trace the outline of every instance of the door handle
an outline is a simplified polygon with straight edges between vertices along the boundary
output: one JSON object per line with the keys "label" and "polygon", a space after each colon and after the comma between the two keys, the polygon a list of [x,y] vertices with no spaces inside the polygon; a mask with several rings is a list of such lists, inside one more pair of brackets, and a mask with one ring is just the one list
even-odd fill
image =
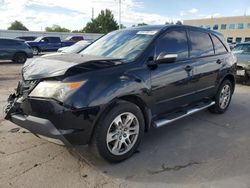
{"label": "door handle", "polygon": [[184,68],[187,72],[189,72],[194,68],[192,66],[188,65]]}
{"label": "door handle", "polygon": [[222,62],[219,58],[216,62],[217,64],[221,64]]}

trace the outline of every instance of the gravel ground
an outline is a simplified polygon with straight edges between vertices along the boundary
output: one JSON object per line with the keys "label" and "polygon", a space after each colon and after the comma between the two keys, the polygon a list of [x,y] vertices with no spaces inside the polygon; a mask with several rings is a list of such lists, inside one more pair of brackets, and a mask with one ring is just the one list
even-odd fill
{"label": "gravel ground", "polygon": [[[0,113],[0,187],[23,187],[27,188],[32,187],[105,187],[151,187],[155,188],[160,187],[191,187],[189,188],[201,187],[250,188],[250,88],[246,86],[237,85],[235,94],[230,108],[226,114],[222,115],[214,115],[209,113],[205,110],[194,115],[178,121],[168,126],[158,129],[153,129],[145,135],[143,142],[137,153],[131,158],[119,164],[111,164],[90,154],[88,147],[84,146],[80,147],[68,148],[53,144],[38,138],[24,129],[20,129],[15,125],[2,119],[4,114]],[[8,62],[0,62],[0,110],[6,105],[6,100],[8,96],[14,89],[20,77],[21,65],[15,64]]]}

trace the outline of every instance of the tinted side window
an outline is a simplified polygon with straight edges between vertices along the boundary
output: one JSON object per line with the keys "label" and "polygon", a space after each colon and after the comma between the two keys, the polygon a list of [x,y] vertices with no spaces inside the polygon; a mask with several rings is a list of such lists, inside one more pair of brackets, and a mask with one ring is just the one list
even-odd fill
{"label": "tinted side window", "polygon": [[60,43],[60,38],[56,37],[50,37],[48,38],[50,43]]}
{"label": "tinted side window", "polygon": [[176,59],[180,60],[188,58],[188,44],[187,40],[186,31],[182,30],[178,30],[174,31],[171,31],[167,33],[162,37],[160,39],[157,44],[156,51],[156,53],[157,57],[160,53],[177,54],[178,56],[178,58]]}
{"label": "tinted side window", "polygon": [[228,52],[227,51],[225,47],[222,43],[216,36],[212,35],[211,34],[212,38],[214,44],[215,54],[220,54]]}
{"label": "tinted side window", "polygon": [[47,43],[49,42],[49,39],[46,37],[42,38],[41,41],[43,41]]}
{"label": "tinted side window", "polygon": [[83,37],[79,37],[81,36],[77,37],[74,37],[71,39],[76,40],[83,40]]}
{"label": "tinted side window", "polygon": [[19,43],[21,42],[18,41],[5,39],[1,39],[0,42],[2,45],[6,46],[10,46],[21,45]]}
{"label": "tinted side window", "polygon": [[200,57],[205,56],[214,55],[213,45],[210,36],[206,33],[205,33],[197,31],[191,31],[189,32],[191,47],[190,56],[193,57]]}

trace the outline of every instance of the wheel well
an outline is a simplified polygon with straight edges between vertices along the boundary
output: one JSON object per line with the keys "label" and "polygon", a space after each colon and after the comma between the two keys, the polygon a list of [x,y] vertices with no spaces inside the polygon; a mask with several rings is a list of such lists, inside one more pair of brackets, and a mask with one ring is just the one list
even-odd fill
{"label": "wheel well", "polygon": [[93,138],[96,127],[97,122],[102,118],[104,114],[105,114],[117,103],[119,103],[119,101],[126,101],[134,104],[138,106],[142,112],[144,118],[145,124],[145,131],[146,133],[149,129],[151,125],[152,116],[151,111],[144,102],[143,100],[136,96],[122,96],[124,97],[120,97],[113,100],[102,110],[100,114],[97,118],[94,123],[94,127],[91,134],[89,142],[91,143]]}
{"label": "wheel well", "polygon": [[40,52],[41,51],[39,47],[37,46],[33,46],[31,47],[32,49],[35,48]]}
{"label": "wheel well", "polygon": [[227,75],[226,75],[222,81],[223,83],[224,80],[228,80],[232,83],[233,89],[234,92],[235,86],[235,82],[236,84],[235,77],[233,75],[229,74]]}
{"label": "wheel well", "polygon": [[144,116],[145,126],[145,131],[147,132],[149,130],[151,123],[152,116],[151,111],[145,103],[140,97],[134,96],[124,96],[116,99],[121,100],[122,100],[133,103],[134,104],[138,106],[142,112],[143,116]]}
{"label": "wheel well", "polygon": [[26,58],[27,56],[28,55],[24,52],[22,51],[18,51],[14,54],[13,58],[16,58],[14,57],[18,54],[25,54]]}

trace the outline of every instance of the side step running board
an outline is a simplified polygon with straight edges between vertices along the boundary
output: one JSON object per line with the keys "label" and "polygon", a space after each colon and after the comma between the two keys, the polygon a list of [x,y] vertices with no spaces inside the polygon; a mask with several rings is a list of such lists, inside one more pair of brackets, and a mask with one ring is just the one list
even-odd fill
{"label": "side step running board", "polygon": [[173,113],[169,115],[163,116],[158,119],[154,121],[154,126],[157,128],[161,127],[168,124],[185,117],[200,111],[205,109],[209,107],[214,105],[215,103],[213,100],[212,102],[203,104],[202,105],[198,105],[192,108],[188,109],[185,111],[180,111]]}

